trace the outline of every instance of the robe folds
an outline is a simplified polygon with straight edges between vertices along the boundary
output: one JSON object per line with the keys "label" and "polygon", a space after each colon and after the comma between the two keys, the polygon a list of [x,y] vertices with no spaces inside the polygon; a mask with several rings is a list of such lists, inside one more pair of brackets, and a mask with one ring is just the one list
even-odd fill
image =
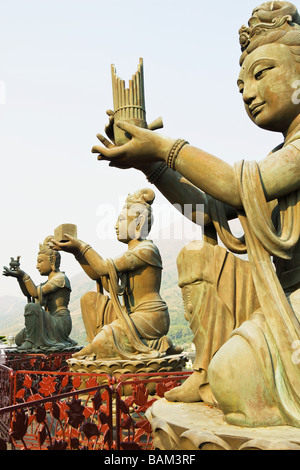
{"label": "robe folds", "polygon": [[[295,358],[295,345],[300,345],[300,190],[295,190],[276,200],[266,201],[259,166],[256,162],[240,161],[235,166],[236,180],[243,207],[237,214],[245,235],[238,238],[232,234],[227,220],[223,203],[211,198],[209,202],[210,215],[220,239],[226,248],[218,245],[214,246],[205,242],[190,244],[178,256],[179,283],[185,300],[186,314],[195,335],[196,355],[194,368],[207,370],[207,378],[219,407],[224,413],[226,421],[232,424],[244,426],[262,426],[285,425],[300,427],[300,364]],[[294,163],[296,168],[300,153],[300,132],[281,147],[289,147],[288,155],[295,159]],[[247,254],[247,260],[241,258],[243,254]],[[195,302],[197,289],[198,303]],[[195,261],[189,264],[188,259]]]}
{"label": "robe folds", "polygon": [[[130,308],[126,299],[128,292],[128,280],[119,274],[116,269],[113,260],[107,259],[107,263],[109,272],[106,281],[110,296],[95,292],[90,292],[81,299],[81,307],[83,319],[87,333],[87,339],[90,343],[100,335],[104,338],[104,332],[111,346],[114,356],[124,359],[134,359],[163,357],[172,344],[171,340],[166,336],[170,324],[169,313],[167,305],[159,296],[154,300],[148,299]],[[162,261],[158,250],[151,240],[143,240],[139,245],[127,251],[150,265],[162,269]],[[100,349],[97,357],[101,357]],[[123,282],[120,285],[120,277]]]}
{"label": "robe folds", "polygon": [[[58,272],[50,279],[38,286],[38,297],[35,302],[28,303],[25,307],[24,318],[25,316],[25,327],[16,336],[15,340],[17,345],[22,348],[22,345],[26,343],[28,348],[30,343],[33,348],[45,350],[63,350],[77,345],[77,343],[69,337],[72,329],[72,322],[68,305],[70,297],[71,287],[69,280],[64,272]],[[47,295],[43,295],[42,287],[46,284],[51,287],[51,293]]]}

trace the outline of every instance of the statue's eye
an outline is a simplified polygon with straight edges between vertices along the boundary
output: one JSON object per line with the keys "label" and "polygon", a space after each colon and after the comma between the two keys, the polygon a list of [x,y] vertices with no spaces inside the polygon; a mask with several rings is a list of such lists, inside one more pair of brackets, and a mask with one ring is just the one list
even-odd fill
{"label": "statue's eye", "polygon": [[267,72],[268,71],[274,68],[275,67],[268,67],[266,68],[261,70],[256,73],[255,74],[255,79],[258,80],[264,77]]}
{"label": "statue's eye", "polygon": [[255,74],[255,79],[257,80],[262,77],[264,71],[262,70],[263,71],[259,71],[259,72]]}

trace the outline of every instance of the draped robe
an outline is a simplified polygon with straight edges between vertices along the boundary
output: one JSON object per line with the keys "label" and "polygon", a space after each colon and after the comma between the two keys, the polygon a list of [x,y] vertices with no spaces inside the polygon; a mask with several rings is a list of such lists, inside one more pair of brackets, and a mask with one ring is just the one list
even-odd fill
{"label": "draped robe", "polygon": [[[247,250],[253,280],[260,307],[252,316],[232,332],[230,341],[220,349],[212,360],[208,370],[208,376],[214,393],[218,396],[218,389],[226,390],[221,382],[225,378],[232,391],[232,396],[220,397],[220,406],[227,415],[235,415],[237,406],[233,401],[238,400],[238,391],[243,389],[243,378],[247,376],[244,363],[239,361],[234,346],[238,344],[245,344],[251,361],[260,372],[249,378],[255,390],[255,382],[259,385],[264,384],[268,394],[268,401],[271,411],[278,415],[277,423],[300,427],[300,364],[294,358],[294,346],[300,339],[300,315],[298,310],[300,271],[298,266],[292,263],[292,270],[283,271],[282,266],[288,266],[295,256],[295,250],[299,250],[300,226],[300,190],[294,191],[278,200],[278,220],[277,226],[273,224],[272,215],[275,206],[274,201],[266,202],[258,166],[256,162],[240,162],[235,165],[236,178],[244,210],[238,213],[245,235],[245,242],[232,236],[224,218],[225,213],[221,203],[215,200],[213,212],[216,222],[216,227],[220,237],[228,249],[240,253]],[[243,412],[245,417],[238,423],[247,425],[254,422],[250,417],[256,405],[258,410],[260,405],[258,398],[255,406],[255,396],[247,397],[252,405],[245,405]],[[300,133],[284,145],[293,145],[300,152]],[[234,363],[234,373],[226,372],[219,374],[222,366]],[[277,268],[277,273],[272,262],[272,257]],[[239,337],[243,342],[233,341]]]}

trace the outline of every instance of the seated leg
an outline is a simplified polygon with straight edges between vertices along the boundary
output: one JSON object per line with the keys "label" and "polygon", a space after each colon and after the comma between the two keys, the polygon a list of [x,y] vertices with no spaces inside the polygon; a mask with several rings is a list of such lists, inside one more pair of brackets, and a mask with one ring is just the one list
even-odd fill
{"label": "seated leg", "polygon": [[[76,358],[89,356],[93,354],[97,354],[95,351],[95,345],[92,344],[94,340],[101,331],[102,327],[106,324],[111,322],[115,319],[115,315],[112,306],[111,302],[108,296],[92,291],[83,295],[80,300],[81,302],[81,307],[82,317],[86,331],[89,344],[81,350],[72,356]],[[103,338],[103,334],[101,334],[101,338]],[[99,341],[99,337],[97,341]]]}
{"label": "seated leg", "polygon": [[[202,401],[211,403],[215,401],[208,384],[207,373],[210,362],[214,355],[229,338],[231,333],[236,326],[240,324],[250,316],[258,305],[248,262],[237,258],[223,247],[215,246],[205,242],[192,242],[182,249],[177,258],[179,282],[182,292],[185,311],[185,318],[189,321],[191,330],[194,334],[194,341],[196,352],[194,367],[194,372],[182,385],[171,390],[164,395],[169,401],[181,401],[185,402]],[[243,299],[246,288],[248,297],[246,307]]]}
{"label": "seated leg", "polygon": [[208,377],[211,388],[220,408],[224,414],[226,422],[234,425],[254,427],[263,426],[276,426],[285,424],[285,423],[279,411],[263,374],[261,368],[256,359],[251,348],[245,339],[240,336],[234,335],[216,354],[210,364],[208,371]]}
{"label": "seated leg", "polygon": [[36,347],[40,347],[40,338],[39,336],[40,326],[39,326],[43,319],[42,318],[41,308],[39,304],[33,303],[29,303],[25,305],[24,313],[25,327],[17,334],[15,339],[18,349],[25,350],[29,350]]}
{"label": "seated leg", "polygon": [[183,383],[181,386],[173,388],[165,393],[164,397],[169,401],[173,401],[189,403],[203,401],[211,403],[212,399],[207,392],[205,398],[201,396],[201,386],[207,385],[207,375],[205,370],[195,370]]}
{"label": "seated leg", "polygon": [[[88,292],[82,296],[80,300],[82,317],[83,321],[86,331],[87,336],[87,340],[89,343],[93,340],[97,333],[97,328],[99,323],[98,318],[97,311],[98,297],[101,295],[100,304],[105,303],[106,300],[103,295],[92,291],[93,292]],[[101,300],[103,296],[103,301]]]}
{"label": "seated leg", "polygon": [[80,300],[81,304],[81,308],[82,316],[85,327],[87,334],[87,338],[88,342],[92,342],[95,337],[103,326],[111,323],[117,318],[113,308],[112,303],[107,295],[106,295],[92,291],[83,295]]}
{"label": "seated leg", "polygon": [[103,326],[99,332],[95,337],[91,343],[90,343],[80,351],[72,356],[75,357],[84,357],[94,355],[98,359],[107,359],[111,358],[118,357],[118,350],[115,341],[117,340],[120,348],[126,348],[126,352],[130,351],[133,352],[133,349],[130,344],[125,334],[120,326],[119,327],[118,321],[115,321],[108,325]]}

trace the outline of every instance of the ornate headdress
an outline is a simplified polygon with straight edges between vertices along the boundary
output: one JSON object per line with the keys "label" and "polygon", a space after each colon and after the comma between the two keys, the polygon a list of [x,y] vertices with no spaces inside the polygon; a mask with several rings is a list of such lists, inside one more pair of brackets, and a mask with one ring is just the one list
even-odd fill
{"label": "ornate headdress", "polygon": [[127,198],[126,197],[126,202],[125,207],[130,208],[134,208],[136,216],[143,214],[146,218],[146,224],[144,224],[142,231],[143,236],[147,236],[151,229],[153,223],[153,219],[152,208],[151,206],[155,198],[155,194],[153,190],[148,188],[143,189],[139,190],[132,194],[129,194]]}
{"label": "ornate headdress", "polygon": [[55,247],[55,245],[50,241],[55,237],[53,236],[47,236],[41,245],[41,242],[39,245],[39,254],[43,254],[47,255],[50,259],[52,264],[56,267],[58,268],[60,265],[61,258],[60,254]]}
{"label": "ornate headdress", "polygon": [[151,206],[155,198],[155,194],[153,190],[148,188],[146,188],[137,191],[131,195],[130,193],[126,199],[126,203],[128,207],[128,205],[137,204],[142,204],[146,206]]}
{"label": "ornate headdress", "polygon": [[300,46],[300,16],[295,5],[288,2],[282,1],[272,1],[264,3],[253,10],[252,15],[248,23],[248,27],[242,26],[239,31],[239,36],[241,48],[243,53],[240,60],[241,65],[245,58],[245,56],[261,45],[278,42],[293,46]]}

